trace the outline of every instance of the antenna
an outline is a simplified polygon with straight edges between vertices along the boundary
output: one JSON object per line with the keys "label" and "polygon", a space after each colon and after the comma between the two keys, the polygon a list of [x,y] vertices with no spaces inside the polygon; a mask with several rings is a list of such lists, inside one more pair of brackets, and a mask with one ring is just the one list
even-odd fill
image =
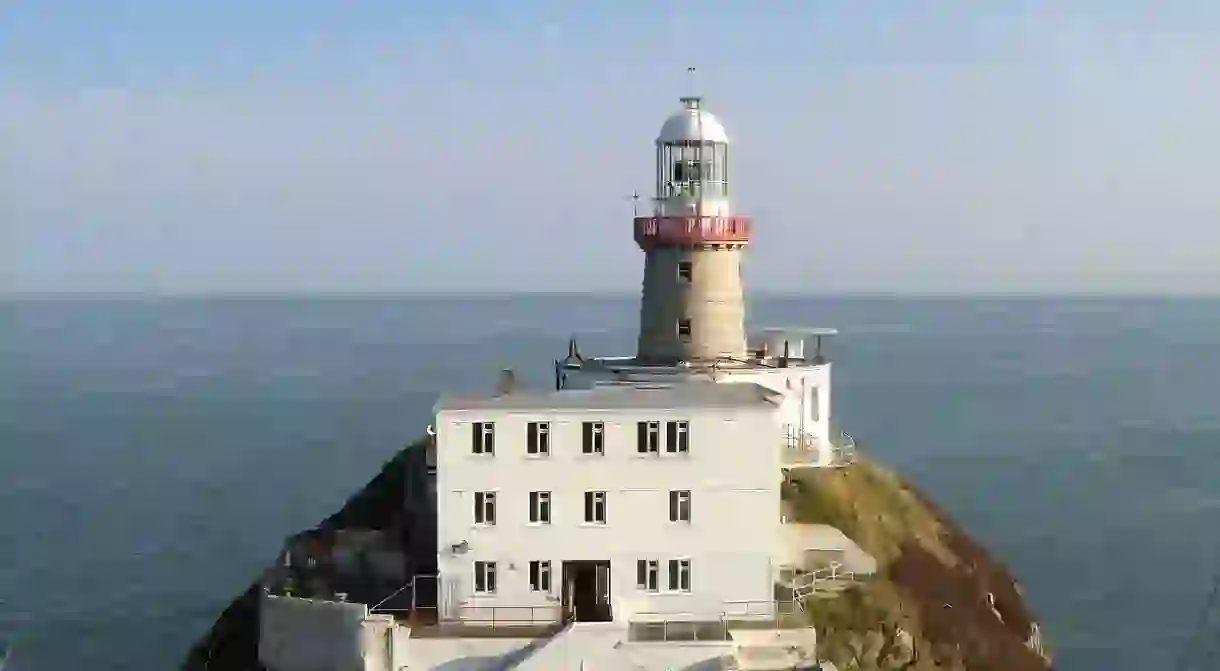
{"label": "antenna", "polygon": [[640,197],[637,191],[633,191],[629,198],[632,202],[633,213],[633,217],[638,217],[638,208]]}

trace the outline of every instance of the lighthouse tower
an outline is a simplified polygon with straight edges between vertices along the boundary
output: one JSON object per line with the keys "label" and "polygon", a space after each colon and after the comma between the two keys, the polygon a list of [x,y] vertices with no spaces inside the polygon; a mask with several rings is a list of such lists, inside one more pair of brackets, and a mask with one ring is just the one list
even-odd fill
{"label": "lighthouse tower", "polygon": [[704,108],[699,97],[681,98],[683,109],[666,119],[656,140],[656,190],[653,215],[634,218],[634,236],[645,255],[637,354],[638,362],[656,365],[744,358],[746,354],[743,293],[740,268],[742,252],[750,240],[751,219],[733,214],[730,197],[729,140],[722,124]]}

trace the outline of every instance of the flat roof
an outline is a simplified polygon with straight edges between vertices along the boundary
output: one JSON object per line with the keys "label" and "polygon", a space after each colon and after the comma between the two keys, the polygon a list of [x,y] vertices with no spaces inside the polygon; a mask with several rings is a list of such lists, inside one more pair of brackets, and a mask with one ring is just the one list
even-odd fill
{"label": "flat roof", "polygon": [[764,334],[779,333],[797,335],[803,335],[808,337],[823,336],[831,336],[839,334],[837,330],[833,328],[815,327],[795,326],[787,327],[778,326],[774,327],[767,327],[760,330]]}
{"label": "flat roof", "polygon": [[647,409],[776,407],[782,397],[780,393],[755,383],[715,383],[708,381],[685,381],[672,383],[627,383],[584,389],[570,389],[546,392],[521,391],[497,396],[464,397],[448,395],[442,396],[434,408],[434,412],[465,410],[622,410]]}

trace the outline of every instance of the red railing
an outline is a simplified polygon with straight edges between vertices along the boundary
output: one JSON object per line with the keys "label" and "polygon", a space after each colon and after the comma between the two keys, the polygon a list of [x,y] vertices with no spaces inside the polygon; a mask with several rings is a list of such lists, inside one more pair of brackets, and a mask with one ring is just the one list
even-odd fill
{"label": "red railing", "polygon": [[723,244],[744,244],[749,241],[752,229],[752,222],[749,217],[737,216],[651,216],[634,218],[634,238],[641,247],[661,245]]}

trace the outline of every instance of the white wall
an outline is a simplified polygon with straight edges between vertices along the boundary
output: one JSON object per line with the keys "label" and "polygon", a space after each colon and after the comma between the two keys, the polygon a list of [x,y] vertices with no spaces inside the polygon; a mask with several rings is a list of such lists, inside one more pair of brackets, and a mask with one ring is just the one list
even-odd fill
{"label": "white wall", "polygon": [[[455,597],[485,606],[523,606],[547,603],[546,596],[529,592],[529,561],[552,561],[552,595],[559,597],[563,560],[611,560],[611,600],[616,618],[631,610],[720,612],[723,601],[769,601],[773,595],[771,554],[780,522],[779,497],[780,467],[778,410],[761,406],[728,410],[559,411],[508,413],[501,411],[444,411],[437,417],[439,546],[441,570],[446,580],[456,582]],[[646,456],[637,454],[637,420],[689,420],[691,449],[688,455],[665,454]],[[692,592],[650,595],[636,589],[636,559],[659,559],[661,590],[667,587],[666,561],[672,558],[691,558]],[[540,458],[526,454],[526,424],[531,421],[551,421],[551,455]],[[472,597],[474,561],[497,561],[497,595]],[[471,430],[474,421],[496,421],[496,455],[471,455]],[[497,524],[490,528],[473,524],[474,492],[494,490],[497,494]],[[584,420],[605,422],[605,455],[593,456],[581,454],[581,424]],[[586,525],[583,521],[583,492],[607,491],[607,525]],[[686,489],[692,492],[691,523],[670,523],[668,517],[669,489]],[[530,491],[552,491],[552,522],[548,525],[529,524]],[[468,553],[449,557],[447,548],[464,540],[470,544]]]}
{"label": "white wall", "polygon": [[363,623],[367,615],[367,608],[364,604],[322,601],[264,594],[260,604],[260,625],[259,660],[270,671],[348,671],[352,669],[363,669],[362,648],[364,642]]}

